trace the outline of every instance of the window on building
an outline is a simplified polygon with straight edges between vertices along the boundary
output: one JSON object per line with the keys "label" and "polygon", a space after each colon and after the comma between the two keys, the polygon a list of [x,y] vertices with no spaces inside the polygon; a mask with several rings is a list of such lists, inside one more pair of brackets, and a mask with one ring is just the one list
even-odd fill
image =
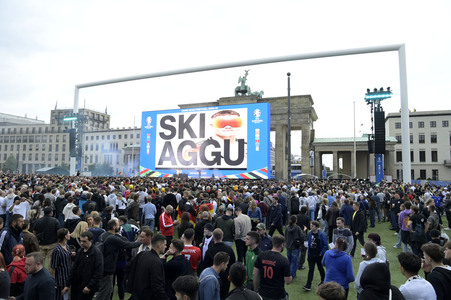
{"label": "window on building", "polygon": [[35,153],[35,161],[38,161],[39,157],[39,154],[37,153]]}
{"label": "window on building", "polygon": [[52,152],[52,144],[50,144],[49,147],[49,152]]}
{"label": "window on building", "polygon": [[413,169],[411,169],[411,179],[414,179],[415,178],[414,174],[415,176],[415,173]]}
{"label": "window on building", "polygon": [[99,136],[96,136],[96,140],[99,140]]}
{"label": "window on building", "polygon": [[15,136],[11,136],[10,138],[10,142],[13,143],[15,143]]}
{"label": "window on building", "polygon": [[[85,139],[87,142],[89,139],[89,137],[87,135]],[[92,136],[91,137],[92,139]]]}
{"label": "window on building", "polygon": [[[14,149],[14,145],[10,145],[10,151],[13,151]],[[6,147],[7,149],[7,145],[5,145]]]}
{"label": "window on building", "polygon": [[413,128],[413,122],[409,122],[409,128]]}
{"label": "window on building", "polygon": [[34,143],[34,136],[29,136],[29,141],[30,143]]}
{"label": "window on building", "polygon": [[35,151],[39,151],[39,144],[36,144],[35,147]]}
{"label": "window on building", "polygon": [[43,135],[42,137],[42,141],[43,143],[47,143],[47,135]]}
{"label": "window on building", "polygon": [[65,152],[66,150],[66,144],[63,144],[62,147],[62,151]]}
{"label": "window on building", "polygon": [[90,145],[90,150],[93,151],[93,144]]}
{"label": "window on building", "polygon": [[62,154],[62,161],[65,161],[66,159],[66,155],[64,154]]}
{"label": "window on building", "polygon": [[402,162],[402,152],[400,151],[396,151],[396,162]]}
{"label": "window on building", "polygon": [[425,135],[424,134],[420,134],[419,137],[419,142],[420,144],[424,144],[425,142]]}
{"label": "window on building", "polygon": [[431,134],[430,139],[431,137],[431,143],[437,143],[437,135],[435,134]]}
{"label": "window on building", "polygon": [[45,161],[45,155],[44,152],[41,156],[41,161]]}
{"label": "window on building", "polygon": [[86,143],[85,147],[85,151],[88,151],[88,145]]}
{"label": "window on building", "polygon": [[22,148],[23,148],[23,151],[26,151],[26,145],[24,144]]}
{"label": "window on building", "polygon": [[414,162],[414,152],[412,151],[410,151],[410,161],[413,162]]}
{"label": "window on building", "polygon": [[402,143],[402,139],[401,135],[396,135],[396,137],[395,137],[398,143]]}
{"label": "window on building", "polygon": [[424,150],[420,150],[419,153],[419,161],[421,162],[425,162],[426,160],[426,154]]}
{"label": "window on building", "polygon": [[35,142],[38,143],[40,143],[41,139],[41,136],[39,135],[38,134],[35,138]]}
{"label": "window on building", "polygon": [[140,134],[138,134],[137,133],[136,138],[139,138],[140,136]]}
{"label": "window on building", "polygon": [[52,143],[53,141],[53,135],[49,135],[49,143]]}
{"label": "window on building", "polygon": [[100,150],[99,149],[99,145],[97,143],[96,145],[96,151]]}
{"label": "window on building", "polygon": [[33,145],[31,144],[30,143],[28,148],[30,152],[31,151],[33,150]]}
{"label": "window on building", "polygon": [[122,135],[120,133],[118,136],[118,139],[122,139]]}
{"label": "window on building", "polygon": [[395,129],[400,129],[401,127],[401,122],[395,122]]}
{"label": "window on building", "polygon": [[449,127],[449,121],[447,120],[443,120],[442,123],[442,127]]}
{"label": "window on building", "polygon": [[433,162],[437,162],[438,160],[438,151],[434,150],[432,150],[431,153],[431,161]]}
{"label": "window on building", "polygon": [[59,152],[59,144],[56,144],[55,147],[55,152]]}
{"label": "window on building", "polygon": [[55,161],[59,161],[58,160],[59,155],[57,154],[55,154]]}
{"label": "window on building", "polygon": [[426,170],[424,169],[420,169],[420,178],[421,180],[425,180],[426,178]]}
{"label": "window on building", "polygon": [[110,140],[110,135],[107,135],[107,140]]}
{"label": "window on building", "polygon": [[134,138],[134,134],[130,134],[130,138],[133,139]]}
{"label": "window on building", "polygon": [[56,135],[56,141],[58,144],[59,140],[60,142],[59,135]]}
{"label": "window on building", "polygon": [[430,121],[430,126],[431,128],[435,128],[436,126],[436,121]]}
{"label": "window on building", "polygon": [[32,159],[32,153],[29,153],[28,156],[28,160],[31,161]]}
{"label": "window on building", "polygon": [[67,139],[66,135],[63,135],[63,141],[65,144],[66,141],[66,137]]}
{"label": "window on building", "polygon": [[105,136],[103,134],[102,136],[102,140],[105,140]]}
{"label": "window on building", "polygon": [[114,140],[116,139],[116,135],[114,134],[112,137],[113,141]]}
{"label": "window on building", "polygon": [[127,139],[128,138],[128,134],[124,134],[124,138]]}
{"label": "window on building", "polygon": [[414,141],[413,136],[413,135],[410,135],[410,143],[413,144],[413,139]]}
{"label": "window on building", "polygon": [[[22,155],[22,161],[25,161],[26,159],[26,155],[24,152]],[[6,157],[6,154],[5,155]]]}
{"label": "window on building", "polygon": [[438,169],[432,169],[432,180],[439,180],[439,174]]}

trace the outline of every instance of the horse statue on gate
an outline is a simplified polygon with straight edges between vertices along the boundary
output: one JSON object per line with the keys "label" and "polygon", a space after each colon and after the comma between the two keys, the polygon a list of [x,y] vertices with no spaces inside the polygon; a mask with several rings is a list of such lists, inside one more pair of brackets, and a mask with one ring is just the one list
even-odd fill
{"label": "horse statue on gate", "polygon": [[241,76],[239,77],[238,82],[240,85],[235,88],[235,97],[249,95],[254,95],[258,97],[258,98],[262,98],[264,91],[254,92],[252,94],[250,86],[246,85],[246,84],[248,73],[251,70],[245,70],[245,74],[242,78]]}

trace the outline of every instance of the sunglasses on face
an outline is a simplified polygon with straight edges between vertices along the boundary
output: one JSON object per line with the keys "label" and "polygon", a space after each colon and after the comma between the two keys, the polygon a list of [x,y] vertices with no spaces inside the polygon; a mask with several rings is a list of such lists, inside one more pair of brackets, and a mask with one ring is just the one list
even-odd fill
{"label": "sunglasses on face", "polygon": [[241,117],[235,116],[219,116],[221,117],[216,117],[213,122],[213,126],[216,128],[223,128],[227,126],[238,128],[242,126],[242,121]]}

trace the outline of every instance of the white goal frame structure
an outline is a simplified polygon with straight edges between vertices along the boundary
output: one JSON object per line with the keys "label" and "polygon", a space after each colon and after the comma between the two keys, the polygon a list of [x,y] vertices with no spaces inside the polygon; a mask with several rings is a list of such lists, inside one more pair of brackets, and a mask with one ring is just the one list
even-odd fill
{"label": "white goal frame structure", "polygon": [[[79,90],[84,88],[138,80],[201,72],[247,66],[293,61],[333,57],[397,51],[398,53],[400,84],[401,114],[402,157],[403,183],[411,183],[411,171],[409,135],[410,135],[407,84],[406,55],[405,44],[396,44],[394,45],[376,46],[372,47],[349,49],[310,53],[258,59],[234,62],[174,70],[117,78],[75,85],[73,113],[78,113],[79,103]],[[75,169],[76,157],[70,157],[70,171],[71,175],[76,173]]]}

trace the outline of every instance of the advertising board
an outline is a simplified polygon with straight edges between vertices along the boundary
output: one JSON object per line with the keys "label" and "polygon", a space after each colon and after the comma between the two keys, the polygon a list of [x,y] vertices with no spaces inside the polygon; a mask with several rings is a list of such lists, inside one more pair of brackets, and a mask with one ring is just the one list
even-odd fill
{"label": "advertising board", "polygon": [[211,177],[257,179],[269,179],[268,171],[270,160],[270,105],[266,103],[251,104],[195,108],[159,111],[142,112],[141,137],[140,168],[140,176],[163,177],[169,177],[181,174],[196,178],[203,177]]}

